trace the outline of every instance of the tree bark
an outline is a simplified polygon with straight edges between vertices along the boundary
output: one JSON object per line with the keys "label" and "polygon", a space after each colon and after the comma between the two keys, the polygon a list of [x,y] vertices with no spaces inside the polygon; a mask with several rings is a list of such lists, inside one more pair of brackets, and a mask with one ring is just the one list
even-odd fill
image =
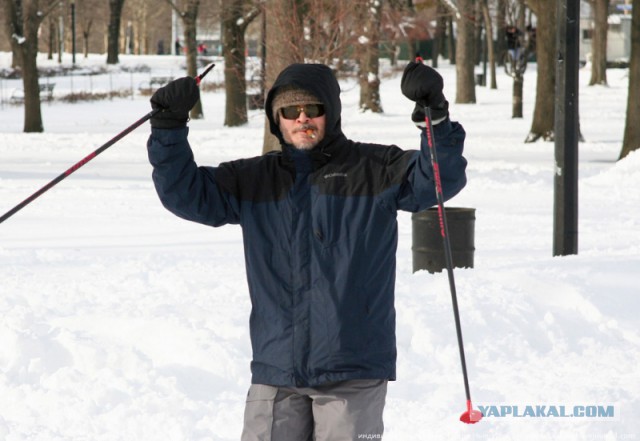
{"label": "tree bark", "polygon": [[512,118],[523,118],[523,89],[524,77],[522,74],[518,74],[513,77],[512,105]]}
{"label": "tree bark", "polygon": [[490,89],[497,89],[496,67],[496,63],[495,50],[493,36],[493,25],[489,11],[488,0],[482,0],[482,9],[485,26],[486,30],[485,34],[488,51],[488,59],[490,67],[491,76],[491,80]]}
{"label": "tree bark", "polygon": [[504,37],[505,35],[507,26],[506,21],[506,16],[507,0],[497,0],[496,9],[496,27],[497,31],[496,48],[495,46],[497,57],[498,65],[502,66],[504,62],[505,56],[507,49],[506,41]]}
{"label": "tree bark", "polygon": [[107,64],[115,64],[119,63],[119,47],[120,27],[121,15],[123,6],[125,0],[109,0],[109,14],[108,37],[107,60]]}
{"label": "tree bark", "polygon": [[446,49],[447,20],[447,10],[443,4],[440,1],[437,6],[437,21],[435,37],[433,42],[434,48],[432,60],[432,67],[437,68],[440,55],[445,55]]}
{"label": "tree bark", "polygon": [[359,107],[362,112],[369,111],[376,113],[382,113],[383,109],[381,104],[380,91],[379,66],[379,54],[380,30],[383,0],[363,0],[358,6],[361,8],[360,15],[363,19],[362,26],[363,31],[360,54],[359,65],[359,72],[360,98]]}
{"label": "tree bark", "polygon": [[594,32],[592,42],[592,56],[591,65],[592,63],[591,77],[589,85],[594,85],[598,84],[605,85],[607,84],[606,70],[607,66],[607,43],[608,21],[608,14],[609,0],[591,0],[594,12]]}
{"label": "tree bark", "polygon": [[248,122],[246,89],[245,32],[248,25],[258,14],[258,8],[245,17],[244,12],[244,0],[224,0],[222,4],[223,24],[223,48],[225,63],[225,93],[226,97],[225,108],[225,118],[224,125],[232,127],[242,125]]}
{"label": "tree bark", "polygon": [[[185,11],[183,12],[182,19],[184,26],[184,39],[186,48],[187,68],[187,75],[195,78],[198,74],[197,55],[197,20],[199,5],[199,0],[189,0]],[[204,116],[202,102],[203,101],[199,100],[190,111],[190,119],[202,119]]]}
{"label": "tree bark", "polygon": [[640,100],[638,100],[638,92],[640,89],[640,8],[638,1],[634,1],[632,14],[631,47],[631,53],[629,71],[629,83],[625,130],[624,134],[622,150],[619,159],[626,157],[631,152],[640,149],[640,110]]}
{"label": "tree bark", "polygon": [[[512,118],[523,118],[523,100],[524,72],[526,71],[528,54],[524,48],[524,54],[516,60],[512,56],[505,57],[505,71],[513,78],[512,101]],[[518,29],[523,29],[525,20],[525,7],[524,0],[517,0],[515,4],[515,12],[516,16],[512,18]]]}
{"label": "tree bark", "polygon": [[474,69],[475,52],[474,23],[474,13],[475,9],[473,6],[474,0],[458,0],[458,6],[461,14],[457,21],[458,34],[456,53],[456,80],[457,82],[456,103],[476,103]]}
{"label": "tree bark", "polygon": [[534,142],[541,138],[548,141],[553,140],[555,120],[555,96],[556,70],[555,66],[556,60],[556,0],[526,0],[529,6],[538,18],[536,51],[537,59],[537,70],[536,99],[532,124],[529,134],[524,142]]}
{"label": "tree bark", "polygon": [[20,44],[22,51],[22,66],[24,97],[24,132],[43,132],[44,130],[41,111],[38,73],[37,66],[38,40],[38,29],[42,19],[39,16],[38,2],[34,0],[28,0],[24,2],[23,15],[24,13],[24,24],[25,38],[24,43]]}
{"label": "tree bark", "polygon": [[12,60],[11,67],[15,69],[19,68],[23,65],[22,58],[22,50],[18,42],[20,37],[25,35],[24,29],[23,12],[22,1],[2,0],[5,17],[4,24],[6,28],[6,34],[9,39],[12,52]]}

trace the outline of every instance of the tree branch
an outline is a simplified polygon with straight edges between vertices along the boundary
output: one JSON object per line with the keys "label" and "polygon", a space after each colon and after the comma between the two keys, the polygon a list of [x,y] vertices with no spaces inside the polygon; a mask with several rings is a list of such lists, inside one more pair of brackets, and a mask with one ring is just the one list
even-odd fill
{"label": "tree branch", "polygon": [[260,1],[258,5],[256,5],[249,10],[247,14],[243,18],[242,25],[239,26],[243,33],[253,20],[255,20],[262,12],[263,6],[264,1]]}
{"label": "tree branch", "polygon": [[183,13],[176,5],[172,0],[165,0],[171,7],[172,9],[182,17],[183,15]]}
{"label": "tree branch", "polygon": [[62,0],[55,0],[51,3],[50,3],[48,7],[44,10],[39,17],[40,22],[42,22],[46,16],[50,14],[54,9],[58,7]]}

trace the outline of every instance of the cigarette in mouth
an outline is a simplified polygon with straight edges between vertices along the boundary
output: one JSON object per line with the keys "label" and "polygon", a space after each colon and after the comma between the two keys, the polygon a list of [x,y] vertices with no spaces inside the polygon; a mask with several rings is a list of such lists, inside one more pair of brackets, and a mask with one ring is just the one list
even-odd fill
{"label": "cigarette in mouth", "polygon": [[305,132],[310,138],[315,139],[316,136],[313,130],[311,129],[307,129]]}

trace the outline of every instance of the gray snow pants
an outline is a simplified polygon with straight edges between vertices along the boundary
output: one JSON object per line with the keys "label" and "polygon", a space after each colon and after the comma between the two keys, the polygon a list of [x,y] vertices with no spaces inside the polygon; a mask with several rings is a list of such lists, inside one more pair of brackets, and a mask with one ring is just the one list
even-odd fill
{"label": "gray snow pants", "polygon": [[387,389],[387,380],[352,380],[308,388],[278,387],[257,384],[251,385],[247,397],[244,420],[244,429],[240,441],[344,441],[382,439],[384,427],[382,418]]}

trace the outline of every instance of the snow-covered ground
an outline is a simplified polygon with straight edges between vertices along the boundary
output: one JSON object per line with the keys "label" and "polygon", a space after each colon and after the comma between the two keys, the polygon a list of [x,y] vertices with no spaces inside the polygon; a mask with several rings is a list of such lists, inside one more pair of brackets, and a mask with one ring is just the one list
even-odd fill
{"label": "snow-covered ground", "polygon": [[[397,284],[398,381],[390,384],[385,416],[385,440],[640,440],[640,200],[640,153],[618,162],[624,127],[628,70],[608,70],[609,87],[587,87],[589,68],[581,70],[580,116],[585,142],[580,144],[579,223],[579,255],[552,258],[554,145],[546,142],[523,144],[531,124],[535,87],[535,64],[525,73],[524,120],[511,119],[511,79],[499,71],[498,91],[478,86],[476,105],[455,105],[455,68],[440,62],[453,117],[467,129],[468,187],[447,205],[476,208],[475,269],[455,269],[472,398],[488,415],[472,427],[457,421],[466,405],[446,273],[412,272],[410,213],[400,215]],[[250,381],[249,308],[240,231],[237,227],[208,228],[178,219],[161,207],[152,185],[145,147],[148,125],[132,133],[0,226],[0,441],[237,440],[241,432],[244,398]],[[76,104],[43,103],[44,134],[22,134],[22,107],[5,104],[0,109],[0,214],[5,212],[149,111],[148,97],[135,97]],[[400,95],[398,75],[383,80],[381,93],[385,114],[359,114],[357,84],[343,82],[343,129],[350,138],[417,148],[419,135],[408,118],[413,105]],[[249,124],[241,128],[223,127],[224,94],[220,91],[203,93],[205,119],[191,122],[191,141],[199,164],[208,164],[260,154],[264,115],[252,110]],[[180,58],[122,56],[122,65],[146,64],[179,75]],[[145,79],[134,74],[105,75],[90,86],[108,89],[115,79],[135,86]],[[56,93],[63,93],[70,81],[76,91],[88,78],[56,78]],[[4,79],[0,88],[5,97],[20,83]],[[102,55],[78,63],[92,66],[104,62]],[[0,54],[0,68],[9,66],[9,54]],[[600,409],[609,416],[580,417]],[[222,78],[222,67],[216,67],[210,80]],[[553,417],[562,409],[575,417]]]}

